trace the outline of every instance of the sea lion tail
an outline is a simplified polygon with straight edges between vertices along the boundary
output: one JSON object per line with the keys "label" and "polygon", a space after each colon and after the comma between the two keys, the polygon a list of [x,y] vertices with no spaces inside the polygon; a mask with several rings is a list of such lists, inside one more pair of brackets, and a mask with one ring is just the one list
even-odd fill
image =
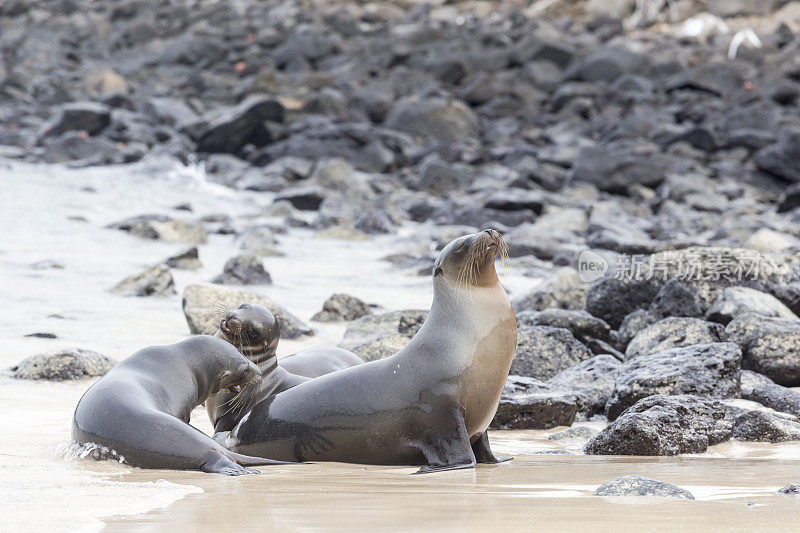
{"label": "sea lion tail", "polygon": [[276,465],[283,464],[299,464],[292,461],[283,461],[244,455],[228,451],[228,455],[237,463],[242,466]]}

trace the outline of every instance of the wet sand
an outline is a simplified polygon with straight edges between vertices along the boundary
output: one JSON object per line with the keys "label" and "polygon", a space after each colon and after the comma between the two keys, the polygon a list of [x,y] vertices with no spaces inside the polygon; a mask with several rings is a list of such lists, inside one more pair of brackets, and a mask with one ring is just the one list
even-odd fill
{"label": "wet sand", "polygon": [[[140,470],[118,464],[66,457],[61,448],[69,441],[71,416],[76,402],[93,381],[46,383],[19,381],[0,374],[4,437],[0,442],[0,529],[7,531],[100,531],[168,531],[371,529],[414,530],[636,530],[794,530],[800,500],[774,493],[784,484],[800,481],[800,444],[773,445],[725,443],[700,456],[661,459],[536,455],[532,453],[560,448],[577,451],[581,443],[556,443],[543,438],[552,431],[493,432],[494,451],[515,456],[513,462],[466,471],[411,476],[416,469],[335,464],[294,465],[263,468],[262,475],[234,478],[191,472]],[[117,281],[188,247],[135,238],[103,226],[128,216],[159,211],[188,219],[212,213],[235,214],[239,225],[262,222],[259,213],[272,201],[269,195],[234,191],[204,182],[202,169],[181,169],[146,163],[129,167],[75,170],[56,167],[0,164],[0,181],[14,202],[3,202],[0,224],[8,230],[0,241],[0,303],[4,310],[4,326],[0,334],[0,367],[5,368],[36,352],[79,345],[121,359],[143,346],[178,341],[189,335],[178,296],[187,284],[211,279],[238,249],[231,237],[214,235],[199,249],[203,268],[196,272],[174,271],[178,295],[167,298],[123,298],[106,292]],[[279,237],[279,248],[286,256],[265,259],[275,285],[254,289],[279,301],[307,321],[332,292],[346,292],[389,309],[428,308],[431,296],[430,279],[397,271],[380,257],[414,245],[414,233],[426,229],[411,227],[396,235],[365,241],[327,240],[296,230]],[[680,485],[694,493],[698,501],[608,500],[590,495],[603,482],[623,474],[637,474]],[[345,325],[312,323],[318,334],[298,341],[282,341],[278,352],[284,356],[304,347],[339,342]],[[511,268],[502,280],[513,293],[533,287],[538,281],[525,278]],[[48,258],[65,264],[62,270],[33,270],[29,265]],[[205,431],[211,430],[203,409],[194,411],[192,423]],[[36,330],[57,333],[56,340],[23,337]],[[172,206],[189,201],[195,213],[171,211]]]}
{"label": "wet sand", "polygon": [[[474,470],[412,476],[415,469],[337,464],[317,464],[264,468],[262,474],[220,482],[198,473],[171,474],[172,480],[201,487],[204,493],[189,495],[169,507],[141,515],[107,520],[105,531],[165,530],[185,527],[195,531],[250,530],[256,526],[267,531],[382,529],[400,530],[537,531],[755,531],[796,531],[798,499],[774,493],[778,485],[795,478],[800,461],[695,457],[665,458],[630,458],[575,456],[519,455],[508,464],[479,466]],[[691,491],[698,500],[640,499],[607,499],[590,495],[597,486],[613,477],[633,473],[674,483]],[[493,445],[499,453],[518,451],[522,442],[531,448],[542,447],[535,437],[544,432],[524,431],[494,432]],[[136,481],[149,477],[140,471],[120,476],[119,480]],[[747,446],[755,454],[760,446]]]}

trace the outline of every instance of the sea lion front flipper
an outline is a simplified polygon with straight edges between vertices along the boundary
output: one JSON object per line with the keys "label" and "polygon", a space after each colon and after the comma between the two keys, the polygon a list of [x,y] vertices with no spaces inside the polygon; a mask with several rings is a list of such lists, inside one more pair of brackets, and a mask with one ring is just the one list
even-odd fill
{"label": "sea lion front flipper", "polygon": [[429,464],[419,469],[415,474],[420,474],[459,469],[473,468],[477,462],[471,447],[465,424],[463,407],[458,407],[446,410],[430,429],[430,437],[417,445]]}
{"label": "sea lion front flipper", "polygon": [[495,456],[491,450],[488,435],[488,431],[484,431],[478,439],[472,445],[472,449],[477,463],[490,464],[495,464],[509,461],[513,458],[509,456]]}

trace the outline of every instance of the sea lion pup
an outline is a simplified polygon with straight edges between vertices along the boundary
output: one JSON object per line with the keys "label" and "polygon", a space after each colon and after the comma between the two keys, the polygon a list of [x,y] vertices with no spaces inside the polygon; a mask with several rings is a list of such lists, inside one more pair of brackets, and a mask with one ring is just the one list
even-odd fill
{"label": "sea lion pup", "polygon": [[[206,402],[207,411],[215,432],[230,431],[252,406],[269,396],[286,390],[314,377],[362,363],[361,359],[351,352],[335,347],[321,346],[307,349],[279,361],[276,352],[280,336],[280,328],[276,316],[263,306],[244,302],[234,311],[226,310],[215,336],[224,339],[232,344],[261,370],[263,378],[260,382],[244,389],[237,395],[223,391],[209,398]],[[234,396],[240,397],[239,401],[234,403]]]}
{"label": "sea lion pup", "polygon": [[271,397],[256,405],[226,437],[214,437],[236,452],[287,460],[331,461],[395,465],[424,465],[419,473],[472,467],[477,463],[495,463],[501,460],[492,455],[486,431],[496,411],[516,347],[516,321],[510,302],[497,276],[494,264],[497,253],[506,250],[502,236],[492,229],[456,239],[444,248],[435,262],[433,272],[434,297],[430,313],[418,332],[400,352],[385,359],[365,363],[311,380]]}
{"label": "sea lion pup", "polygon": [[238,475],[258,472],[243,466],[280,464],[284,462],[245,456],[226,449],[197,429],[188,424],[191,411],[219,390],[250,385],[261,379],[260,370],[226,341],[209,336],[196,336],[176,344],[148,347],[138,351],[118,364],[86,391],[78,403],[73,417],[72,436],[79,444],[94,443],[114,450],[123,463],[144,468],[193,470],[230,475]]}

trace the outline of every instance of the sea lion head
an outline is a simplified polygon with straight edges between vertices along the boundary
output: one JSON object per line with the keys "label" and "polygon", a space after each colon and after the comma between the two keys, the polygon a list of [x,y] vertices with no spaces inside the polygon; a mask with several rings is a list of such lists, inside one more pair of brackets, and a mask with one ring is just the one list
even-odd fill
{"label": "sea lion head", "polygon": [[230,392],[238,394],[244,388],[262,381],[262,373],[258,366],[231,347],[230,351],[226,350],[217,354],[220,369],[211,394],[213,394],[226,389]]}
{"label": "sea lion head", "polygon": [[465,287],[487,287],[500,283],[493,263],[498,253],[505,254],[507,249],[504,239],[498,231],[491,229],[487,229],[480,232],[460,237],[454,240],[445,246],[434,263],[433,274],[435,283],[442,281]]}
{"label": "sea lion head", "polygon": [[266,308],[260,305],[248,303],[242,303],[238,308],[225,314],[219,325],[219,330],[223,338],[235,346],[245,355],[256,354],[274,354],[280,338],[280,326],[275,316]]}

